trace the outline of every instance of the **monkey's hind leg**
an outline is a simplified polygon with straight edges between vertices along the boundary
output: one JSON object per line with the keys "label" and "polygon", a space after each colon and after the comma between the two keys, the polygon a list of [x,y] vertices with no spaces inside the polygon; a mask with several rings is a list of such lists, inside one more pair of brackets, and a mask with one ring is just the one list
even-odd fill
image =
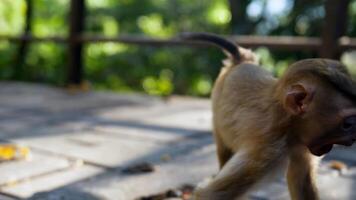
{"label": "monkey's hind leg", "polygon": [[223,169],[222,168],[228,160],[232,157],[233,153],[223,142],[216,129],[214,131],[215,142],[217,147],[217,154],[219,162],[219,169]]}

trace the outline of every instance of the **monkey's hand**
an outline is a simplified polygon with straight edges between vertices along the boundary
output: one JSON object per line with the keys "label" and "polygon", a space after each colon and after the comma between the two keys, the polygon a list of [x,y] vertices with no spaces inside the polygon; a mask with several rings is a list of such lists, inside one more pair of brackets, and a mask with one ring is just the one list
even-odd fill
{"label": "monkey's hand", "polygon": [[193,200],[213,200],[211,193],[210,194],[209,190],[202,188],[198,187],[194,192],[194,196]]}
{"label": "monkey's hand", "polygon": [[214,177],[210,177],[205,179],[199,183],[198,184],[194,192],[194,196],[193,200],[208,200],[210,195],[209,194],[209,190],[207,190],[209,184],[212,182],[213,178]]}

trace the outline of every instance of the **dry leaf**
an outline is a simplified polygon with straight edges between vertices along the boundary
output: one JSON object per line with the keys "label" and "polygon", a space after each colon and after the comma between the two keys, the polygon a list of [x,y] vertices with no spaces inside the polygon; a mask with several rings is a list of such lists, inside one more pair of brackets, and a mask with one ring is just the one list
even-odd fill
{"label": "dry leaf", "polygon": [[329,163],[329,167],[335,170],[342,171],[342,170],[346,170],[347,168],[346,164],[340,161],[332,160],[334,161],[332,161]]}
{"label": "dry leaf", "polygon": [[30,149],[27,147],[23,147],[13,144],[0,144],[0,161],[5,161],[19,159],[28,159],[30,155]]}

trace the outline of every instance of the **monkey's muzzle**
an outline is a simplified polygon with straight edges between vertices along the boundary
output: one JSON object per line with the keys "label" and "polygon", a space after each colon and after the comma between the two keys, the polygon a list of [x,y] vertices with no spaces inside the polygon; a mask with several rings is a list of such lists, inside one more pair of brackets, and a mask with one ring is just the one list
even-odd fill
{"label": "monkey's muzzle", "polygon": [[331,151],[333,147],[334,144],[346,146],[351,146],[356,140],[356,134],[351,134],[353,135],[344,135],[336,137],[323,138],[315,140],[314,142],[309,145],[308,146],[309,149],[311,153],[317,156],[321,156]]}
{"label": "monkey's muzzle", "polygon": [[333,147],[333,144],[328,144],[330,145],[325,145],[319,146],[321,145],[310,147],[308,147],[311,153],[317,156],[321,156],[331,151]]}

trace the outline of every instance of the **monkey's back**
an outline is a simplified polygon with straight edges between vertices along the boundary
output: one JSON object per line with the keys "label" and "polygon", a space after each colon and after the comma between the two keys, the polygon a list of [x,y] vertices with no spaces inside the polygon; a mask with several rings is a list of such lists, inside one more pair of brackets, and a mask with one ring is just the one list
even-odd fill
{"label": "monkey's back", "polygon": [[[271,74],[259,66],[247,63],[245,63],[231,67],[225,67],[221,72],[216,82],[212,93],[213,109],[213,118],[214,134],[219,134],[219,136],[227,147],[236,152],[240,140],[245,140],[245,136],[248,135],[247,139],[252,139],[251,135],[256,135],[256,138],[260,137],[261,129],[263,126],[264,121],[257,121],[256,117],[268,112],[268,108],[261,103],[265,97],[271,95],[263,95],[269,92],[276,80]],[[249,143],[244,141],[244,145]]]}

